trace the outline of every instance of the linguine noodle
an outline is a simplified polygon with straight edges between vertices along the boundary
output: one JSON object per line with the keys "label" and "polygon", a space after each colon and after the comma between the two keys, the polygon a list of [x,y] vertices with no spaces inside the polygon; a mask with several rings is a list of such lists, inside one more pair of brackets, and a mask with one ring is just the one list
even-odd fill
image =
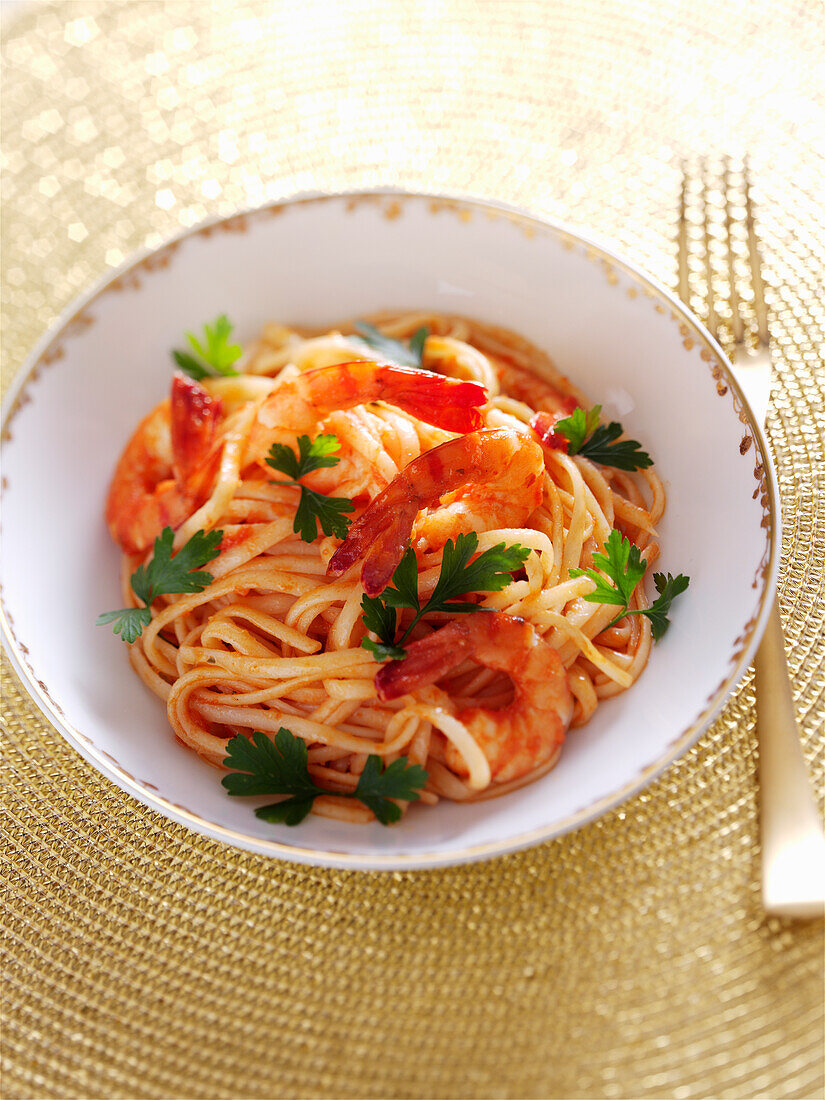
{"label": "linguine noodle", "polygon": [[[307,743],[310,774],[329,794],[315,800],[314,812],[352,822],[369,822],[373,813],[358,801],[335,796],[353,789],[370,753],[389,763],[401,756],[426,768],[429,777],[421,802],[478,800],[511,790],[547,771],[558,760],[559,748],[528,775],[496,784],[484,753],[458,715],[469,706],[507,710],[514,692],[508,676],[467,659],[434,684],[388,702],[379,701],[374,681],[380,666],[361,645],[363,589],[357,567],[336,580],[326,576],[327,564],[341,541],[328,535],[306,544],[292,529],[299,492],[291,485],[275,484],[260,464],[249,462],[250,437],[261,402],[286,381],[310,369],[368,357],[349,324],[322,335],[269,324],[239,364],[240,376],[203,380],[203,387],[221,400],[225,416],[210,490],[201,504],[176,528],[176,549],[198,531],[223,530],[219,556],[207,566],[214,580],[202,591],[156,598],[150,623],[130,649],[131,664],[148,688],[164,701],[175,736],[211,764],[221,766],[228,738],[258,730],[272,736],[283,726]],[[444,540],[475,529],[480,552],[502,543],[530,549],[523,570],[502,591],[480,593],[480,606],[526,620],[558,651],[574,701],[572,727],[588,722],[601,701],[628,689],[645,668],[651,645],[651,626],[646,616],[629,616],[607,629],[617,609],[582,599],[594,588],[588,577],[569,578],[570,568],[588,568],[614,527],[636,544],[649,565],[658,555],[655,527],[666,506],[661,480],[649,469],[627,473],[546,447],[541,504],[522,525],[512,526],[505,503],[493,491],[470,485],[417,517],[413,532],[422,601],[438,581]],[[429,370],[484,384],[490,401],[481,409],[485,428],[507,428],[530,437],[529,420],[537,410],[557,411],[568,399],[585,404],[584,396],[537,349],[510,333],[462,318],[420,313],[385,313],[372,318],[387,335],[406,340],[422,325],[429,329],[424,364]],[[392,405],[374,402],[325,414],[317,431],[336,435],[341,444],[339,464],[318,472],[318,490],[365,506],[416,457],[454,436]],[[127,606],[137,606],[128,578],[149,553],[123,554],[122,584]],[[441,612],[418,624],[414,637],[423,638],[449,619]],[[648,607],[642,582],[634,590],[630,607]],[[463,764],[459,772],[448,764],[457,754]]]}

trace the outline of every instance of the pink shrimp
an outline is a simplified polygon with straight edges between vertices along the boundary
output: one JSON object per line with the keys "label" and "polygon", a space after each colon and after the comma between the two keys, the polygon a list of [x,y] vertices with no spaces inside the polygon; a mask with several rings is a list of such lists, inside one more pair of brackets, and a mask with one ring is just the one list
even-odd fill
{"label": "pink shrimp", "polygon": [[212,457],[218,454],[213,448],[223,404],[197,383],[177,372],[173,378],[170,398],[163,401],[140,423],[123,452],[114,473],[106,502],[105,517],[113,538],[126,552],[135,553],[147,549],[166,526],[179,527],[204,500],[215,471]]}
{"label": "pink shrimp", "polygon": [[465,432],[480,428],[482,420],[478,407],[486,401],[486,391],[480,384],[446,377],[427,371],[363,360],[358,360],[319,368],[291,377],[278,386],[262,403],[252,430],[246,454],[247,462],[262,462],[273,442],[293,442],[298,434],[313,432],[327,413],[377,401],[392,404],[428,423],[452,432]]}
{"label": "pink shrimp", "polygon": [[[540,447],[531,439],[513,430],[501,428],[475,432],[443,443],[411,461],[376,498],[351,527],[347,537],[330,560],[327,574],[336,577],[341,576],[357,561],[363,558],[362,581],[366,593],[374,597],[386,587],[409,542],[416,516],[423,508],[437,506],[442,497],[465,486],[484,487],[495,485],[499,492],[498,508],[506,508],[507,526],[521,525],[540,504],[542,497],[543,456]],[[490,498],[494,506],[488,520],[496,513],[495,502]]]}
{"label": "pink shrimp", "polygon": [[[488,668],[507,673],[513,681],[514,700],[504,708],[491,710],[476,706],[465,709],[455,716],[466,728],[489,761],[493,782],[504,783],[523,777],[551,759],[561,745],[572,718],[574,702],[558,652],[527,621],[498,612],[480,611],[454,620],[427,637],[408,644],[405,659],[384,665],[374,677],[379,699],[388,701],[433,683],[469,658]],[[460,776],[469,774],[464,761],[451,742],[446,749],[447,765]]]}

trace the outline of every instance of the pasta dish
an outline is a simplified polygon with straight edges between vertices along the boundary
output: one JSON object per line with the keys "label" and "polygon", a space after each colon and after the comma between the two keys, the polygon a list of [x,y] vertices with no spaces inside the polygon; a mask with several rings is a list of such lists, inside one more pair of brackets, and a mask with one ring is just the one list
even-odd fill
{"label": "pasta dish", "polygon": [[586,724],[602,702],[628,689],[645,669],[653,641],[664,633],[670,601],[687,586],[687,578],[655,574],[656,598],[645,592],[645,578],[660,553],[655,528],[665,509],[665,493],[649,456],[614,423],[602,424],[599,409],[535,347],[512,333],[457,316],[389,312],[322,333],[271,324],[244,350],[231,342],[231,325],[223,316],[179,352],[170,395],[140,423],[117,464],[106,504],[106,523],[121,549],[124,608],[101,617],[129,642],[130,663],[145,685],[163,701],[176,739],[214,766],[231,768],[223,782],[231,794],[289,795],[259,815],[293,825],[310,811],[349,822],[395,821],[411,802],[472,801],[506,793],[545,774],[557,762],[568,730]]}

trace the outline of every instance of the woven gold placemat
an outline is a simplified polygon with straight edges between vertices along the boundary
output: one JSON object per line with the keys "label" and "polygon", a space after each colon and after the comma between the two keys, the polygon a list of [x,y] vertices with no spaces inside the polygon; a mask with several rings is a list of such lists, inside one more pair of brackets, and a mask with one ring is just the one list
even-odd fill
{"label": "woven gold placemat", "polygon": [[[593,825],[529,852],[461,869],[387,875],[306,869],[221,847],[151,813],[98,775],[48,726],[6,670],[3,841],[5,913],[4,1094],[8,1097],[801,1097],[822,1095],[822,926],[766,921],[759,908],[753,694],[746,682],[711,730],[649,790]],[[681,157],[749,152],[770,288],[777,380],[769,423],[785,514],[781,595],[796,703],[807,757],[823,795],[825,508],[823,469],[825,221],[825,94],[816,81],[825,47],[820,5],[683,2],[320,2],[81,2],[25,7],[4,30],[3,380],[70,299],[131,252],[209,216],[309,188],[336,189],[382,184],[473,193],[519,203],[613,237],[630,256],[673,285]]]}

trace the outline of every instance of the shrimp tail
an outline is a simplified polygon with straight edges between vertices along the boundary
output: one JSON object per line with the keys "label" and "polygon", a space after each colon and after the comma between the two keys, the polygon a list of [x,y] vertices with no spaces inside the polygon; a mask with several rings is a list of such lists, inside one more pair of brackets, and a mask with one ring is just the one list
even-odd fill
{"label": "shrimp tail", "polygon": [[[486,402],[486,389],[477,382],[452,379],[426,371],[410,371],[410,385],[402,390],[397,390],[394,397],[403,408],[419,419],[448,431],[464,434],[482,428],[483,420],[479,407]],[[387,372],[391,371],[396,379],[404,368],[388,367]]]}
{"label": "shrimp tail", "polygon": [[362,584],[367,595],[375,596],[382,592],[390,583],[394,572],[409,545],[413,526],[417,513],[416,505],[408,503],[396,513],[396,521],[380,533],[372,545],[366,557],[362,571]]}
{"label": "shrimp tail", "polygon": [[454,620],[432,634],[409,645],[405,659],[384,664],[375,676],[375,683],[379,700],[385,702],[393,700],[418,688],[434,683],[471,654],[472,644],[468,624],[462,620]]}
{"label": "shrimp tail", "polygon": [[392,483],[350,527],[345,540],[330,560],[327,570],[328,576],[339,577],[358,561],[365,557],[361,580],[367,596],[376,596],[387,586],[410,541],[413,525],[420,505],[414,500],[406,500],[393,490]]}
{"label": "shrimp tail", "polygon": [[179,372],[175,372],[172,384],[170,413],[173,472],[177,482],[182,488],[192,475],[203,466],[215,438],[217,426],[222,414],[222,402],[195,381]]}

